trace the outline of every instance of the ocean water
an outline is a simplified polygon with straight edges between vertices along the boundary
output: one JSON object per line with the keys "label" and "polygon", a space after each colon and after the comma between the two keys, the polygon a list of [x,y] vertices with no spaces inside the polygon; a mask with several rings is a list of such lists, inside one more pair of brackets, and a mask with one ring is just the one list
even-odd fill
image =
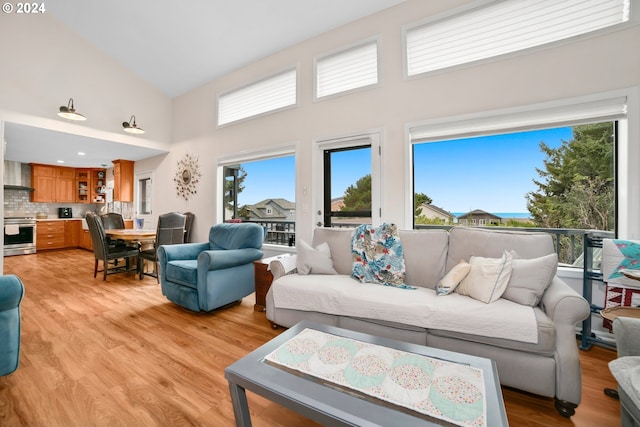
{"label": "ocean water", "polygon": [[[500,217],[504,219],[509,218],[515,218],[524,219],[531,218],[531,214],[528,212],[489,212],[492,214]],[[467,213],[469,212],[450,212],[457,217],[458,217]]]}

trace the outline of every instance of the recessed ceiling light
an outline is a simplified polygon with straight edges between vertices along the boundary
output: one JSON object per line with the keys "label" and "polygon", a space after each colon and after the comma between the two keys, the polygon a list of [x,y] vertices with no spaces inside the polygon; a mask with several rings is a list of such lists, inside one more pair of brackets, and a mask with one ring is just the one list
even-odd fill
{"label": "recessed ceiling light", "polygon": [[62,164],[64,163],[64,160],[57,160],[57,163]]}
{"label": "recessed ceiling light", "polygon": [[78,152],[77,155],[82,156],[83,156],[87,153],[82,152]]}

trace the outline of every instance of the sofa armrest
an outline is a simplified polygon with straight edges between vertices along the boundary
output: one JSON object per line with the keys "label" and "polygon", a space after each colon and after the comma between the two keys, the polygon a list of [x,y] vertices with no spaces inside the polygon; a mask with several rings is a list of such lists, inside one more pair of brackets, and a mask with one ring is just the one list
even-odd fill
{"label": "sofa armrest", "polygon": [[0,276],[0,311],[4,311],[13,309],[19,306],[24,294],[24,287],[22,282],[16,275],[8,274],[9,275]]}
{"label": "sofa armrest", "polygon": [[210,250],[202,251],[198,257],[198,270],[203,270],[207,271],[214,270],[219,270],[252,263],[254,261],[262,258],[263,253],[261,250],[253,248],[245,248],[241,249],[217,250]]}
{"label": "sofa armrest", "polygon": [[269,265],[268,269],[273,276],[273,280],[277,279],[292,272],[292,271],[296,269],[296,264],[297,254],[291,254],[286,256],[278,257],[278,259],[272,260]]}
{"label": "sofa armrest", "polygon": [[540,306],[543,310],[555,323],[569,325],[573,326],[579,322],[587,318],[590,314],[590,307],[588,302],[581,295],[555,275],[552,282],[543,295]]}
{"label": "sofa armrest", "polygon": [[162,244],[158,250],[163,252],[166,262],[174,260],[187,260],[191,259],[193,260],[197,259],[199,255],[202,251],[209,250],[209,245],[206,241],[201,243],[189,243],[185,244],[163,245]]}
{"label": "sofa armrest", "polygon": [[633,356],[640,356],[640,319],[628,317],[616,317],[613,322],[613,330],[616,339],[617,353],[618,357]]}

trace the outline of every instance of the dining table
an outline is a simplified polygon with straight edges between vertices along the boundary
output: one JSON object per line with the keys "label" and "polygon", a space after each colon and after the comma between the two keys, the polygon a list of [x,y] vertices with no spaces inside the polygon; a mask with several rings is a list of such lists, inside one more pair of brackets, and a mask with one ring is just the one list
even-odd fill
{"label": "dining table", "polygon": [[[110,238],[115,240],[116,239],[122,240],[139,245],[140,251],[154,246],[156,235],[156,229],[134,229],[113,229],[105,230],[105,235]],[[146,268],[143,265],[138,264],[138,270]]]}
{"label": "dining table", "polygon": [[105,231],[106,236],[115,239],[119,239],[132,242],[149,243],[153,243],[156,238],[156,230],[146,229],[110,229]]}

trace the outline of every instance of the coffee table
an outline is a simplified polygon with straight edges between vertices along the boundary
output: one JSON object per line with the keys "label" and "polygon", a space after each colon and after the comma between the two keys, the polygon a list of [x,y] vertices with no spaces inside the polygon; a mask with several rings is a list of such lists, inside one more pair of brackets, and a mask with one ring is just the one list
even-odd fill
{"label": "coffee table", "polygon": [[339,336],[474,367],[482,370],[485,383],[487,426],[509,426],[506,415],[495,362],[489,359],[393,340],[308,321],[302,321],[226,368],[225,377],[228,381],[237,426],[251,426],[246,390],[253,392],[324,425],[347,426],[426,426],[451,425],[436,419],[428,420],[422,415],[391,405],[384,405],[374,399],[369,399],[325,384],[315,379],[292,373],[264,361],[265,357],[305,329],[309,328]]}

